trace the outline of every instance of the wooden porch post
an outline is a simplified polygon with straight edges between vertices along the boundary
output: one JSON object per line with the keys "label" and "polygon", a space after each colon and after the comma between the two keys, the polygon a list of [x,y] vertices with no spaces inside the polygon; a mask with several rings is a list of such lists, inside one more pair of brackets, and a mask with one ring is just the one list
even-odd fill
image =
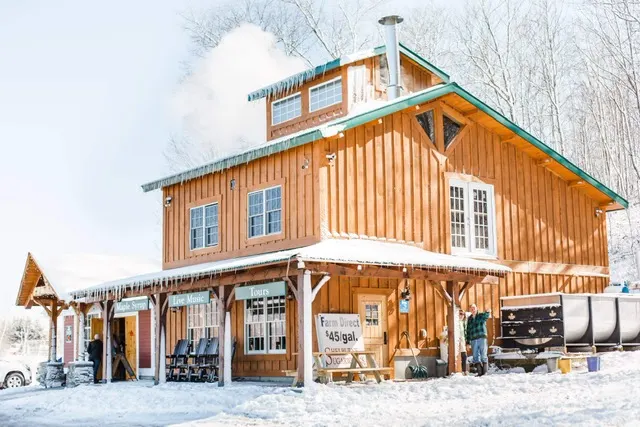
{"label": "wooden porch post", "polygon": [[85,316],[84,305],[82,303],[75,307],[76,316],[78,320],[77,339],[77,350],[76,361],[84,361],[84,356],[85,352],[84,343]]}
{"label": "wooden porch post", "polygon": [[460,372],[460,368],[457,362],[458,356],[456,349],[456,334],[455,334],[457,318],[456,307],[456,302],[459,300],[458,295],[458,283],[453,281],[447,281],[447,293],[452,297],[448,309],[447,319],[448,339],[448,359],[449,373]]}
{"label": "wooden porch post", "polygon": [[224,374],[226,367],[226,363],[231,363],[225,359],[225,351],[227,347],[227,340],[231,338],[227,336],[225,327],[226,321],[226,310],[225,289],[225,285],[219,285],[218,290],[218,302],[217,306],[218,310],[219,325],[218,329],[219,339],[219,343],[218,356],[219,360],[218,373],[218,387],[224,387]]}
{"label": "wooden porch post", "polygon": [[102,369],[102,383],[110,383],[112,378],[111,365],[111,355],[112,351],[111,346],[111,322],[113,302],[107,299],[102,305],[103,333],[103,346]]}
{"label": "wooden porch post", "polygon": [[155,295],[152,299],[154,303],[155,325],[155,362],[154,385],[158,385],[161,381],[163,382],[167,379],[164,377],[165,369],[165,359],[164,355],[165,343],[165,331],[167,302],[167,294],[160,293]]}
{"label": "wooden porch post", "polygon": [[51,319],[50,328],[50,335],[49,333],[50,341],[50,354],[49,356],[50,362],[57,362],[57,327],[58,309],[56,301],[52,301],[50,308],[50,321]]}
{"label": "wooden porch post", "polygon": [[298,386],[309,386],[313,381],[313,373],[312,366],[313,362],[312,347],[312,307],[313,295],[311,285],[311,274],[309,270],[305,270],[301,268],[298,272],[297,282],[298,286],[298,361],[297,371]]}

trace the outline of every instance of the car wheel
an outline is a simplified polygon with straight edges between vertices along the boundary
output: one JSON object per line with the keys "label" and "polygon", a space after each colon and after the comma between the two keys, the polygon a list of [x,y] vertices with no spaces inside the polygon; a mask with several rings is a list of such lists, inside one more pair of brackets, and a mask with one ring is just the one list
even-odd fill
{"label": "car wheel", "polygon": [[6,377],[5,382],[5,387],[8,388],[15,388],[24,386],[24,378],[22,374],[18,373],[11,373]]}

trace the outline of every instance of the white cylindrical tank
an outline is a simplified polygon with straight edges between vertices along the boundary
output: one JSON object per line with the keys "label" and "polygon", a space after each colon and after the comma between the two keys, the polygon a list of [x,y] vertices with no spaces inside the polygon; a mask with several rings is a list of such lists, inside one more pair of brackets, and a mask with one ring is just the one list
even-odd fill
{"label": "white cylindrical tank", "polygon": [[569,344],[578,342],[587,332],[589,325],[589,296],[584,294],[564,294],[562,297],[562,306],[564,322],[564,329],[565,341]]}
{"label": "white cylindrical tank", "polygon": [[632,295],[619,295],[618,299],[621,339],[622,343],[631,343],[637,340],[640,335],[640,296]]}
{"label": "white cylindrical tank", "polygon": [[617,338],[612,338],[616,328],[617,323],[616,300],[618,295],[606,294],[595,294],[591,295],[592,313],[592,321],[593,335],[595,344],[606,343],[612,343],[616,344]]}

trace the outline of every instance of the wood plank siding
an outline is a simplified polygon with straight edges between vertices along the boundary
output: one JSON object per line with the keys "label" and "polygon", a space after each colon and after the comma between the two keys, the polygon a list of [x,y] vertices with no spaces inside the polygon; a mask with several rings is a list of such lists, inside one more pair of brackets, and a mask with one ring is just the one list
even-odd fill
{"label": "wood plank siding", "polygon": [[[498,314],[500,297],[547,292],[601,292],[608,283],[608,263],[606,215],[595,215],[604,195],[588,187],[573,185],[566,172],[539,164],[539,152],[519,143],[505,142],[511,134],[452,96],[392,114],[325,139],[163,189],[163,197],[172,196],[172,205],[164,210],[163,268],[167,268],[303,246],[327,237],[379,239],[415,245],[434,252],[451,253],[449,180],[475,181],[493,185],[497,258],[489,259],[514,269],[496,285],[480,284],[471,288],[462,299],[463,308],[475,303]],[[364,293],[387,294],[389,357],[405,329],[424,354],[436,356],[439,352],[437,339],[446,323],[446,303],[432,285],[424,281],[407,280],[412,295],[409,314],[398,313],[398,303],[405,280],[344,277],[332,277],[313,301],[313,313],[356,313],[355,296]],[[287,300],[287,354],[244,355],[244,302],[234,302],[231,311],[232,333],[237,342],[233,367],[235,376],[282,376],[282,371],[296,369],[297,333],[296,300]],[[283,186],[283,235],[253,242],[247,239],[247,191],[278,184]],[[218,248],[189,251],[189,208],[213,201],[220,202],[220,242]],[[418,91],[440,81],[403,56],[402,61],[404,93]],[[167,313],[167,354],[171,354],[177,339],[186,338],[186,308]],[[352,65],[366,65],[375,96],[382,96],[379,56]],[[457,138],[445,149],[442,126],[444,113],[464,125]],[[434,110],[435,141],[430,140],[414,116],[430,109]],[[267,127],[271,137],[314,125],[327,118],[301,117],[300,126],[278,131]],[[302,94],[308,94],[308,88],[334,76],[334,72],[301,87]],[[499,319],[489,324],[489,343],[493,342]],[[338,115],[346,111],[346,95],[341,105],[334,108]],[[347,70],[342,66],[343,86],[345,91]],[[422,328],[426,330],[426,339],[419,333]],[[271,109],[267,101],[268,123]],[[233,178],[235,190],[229,186]]]}
{"label": "wood plank siding", "polygon": [[[319,167],[321,146],[317,144],[308,144],[217,173],[164,188],[162,197],[172,196],[171,206],[164,208],[163,221],[163,268],[170,268],[216,260],[304,246],[320,239],[319,200]],[[248,192],[273,185],[282,185],[283,217],[283,233],[263,238],[247,239],[247,196]],[[191,251],[189,239],[190,227],[189,220],[190,208],[212,202],[219,201],[219,244],[214,247]],[[231,180],[235,180],[235,189],[231,189]]]}

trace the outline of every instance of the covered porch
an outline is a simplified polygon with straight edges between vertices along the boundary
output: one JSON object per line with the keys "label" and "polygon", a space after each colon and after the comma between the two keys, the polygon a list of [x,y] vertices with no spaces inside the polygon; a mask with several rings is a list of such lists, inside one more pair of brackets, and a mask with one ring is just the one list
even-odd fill
{"label": "covered porch", "polygon": [[[356,280],[363,283],[369,280],[386,281],[386,288],[371,289],[370,293],[393,295],[390,304],[395,304],[395,296],[411,286],[429,287],[446,302],[446,320],[449,325],[449,366],[452,373],[461,369],[456,359],[454,334],[455,308],[466,291],[476,283],[494,283],[510,271],[507,267],[484,261],[429,252],[418,247],[405,244],[359,239],[342,240],[328,239],[306,247],[206,263],[137,276],[89,287],[72,293],[74,301],[88,304],[101,303],[107,320],[112,314],[114,303],[131,297],[148,297],[155,310],[155,383],[164,382],[164,368],[167,333],[167,314],[169,310],[169,295],[208,291],[215,297],[218,322],[220,387],[231,380],[232,322],[236,328],[236,335],[245,335],[238,320],[246,306],[234,307],[239,300],[238,289],[257,284],[266,284],[278,281],[285,283],[290,300],[286,304],[291,306],[286,318],[287,326],[286,353],[265,357],[260,360],[287,360],[297,369],[300,387],[313,382],[312,357],[315,338],[313,334],[313,315],[323,311],[323,299],[328,299],[328,291],[322,292],[330,284],[339,301],[327,311],[334,312],[352,312],[355,298],[363,292],[362,288],[352,287],[348,290],[340,284],[345,280]],[[411,322],[414,328],[426,321],[417,312]],[[249,367],[256,376],[260,376],[260,364],[254,364]],[[247,354],[246,340],[239,340],[239,348]],[[105,348],[109,348],[109,331],[105,331]],[[108,381],[108,372],[102,371]],[[396,309],[390,305],[389,312]]]}

